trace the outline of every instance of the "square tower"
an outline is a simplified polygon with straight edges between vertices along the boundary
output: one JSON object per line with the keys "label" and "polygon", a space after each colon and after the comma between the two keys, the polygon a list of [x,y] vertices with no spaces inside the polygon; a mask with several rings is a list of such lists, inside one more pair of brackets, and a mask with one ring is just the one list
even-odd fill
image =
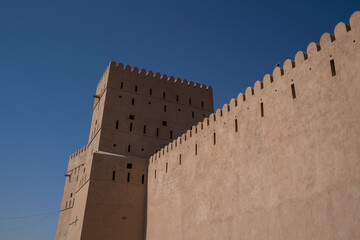
{"label": "square tower", "polygon": [[144,239],[146,223],[146,203],[148,158],[163,147],[213,112],[213,99],[212,88],[159,74],[138,69],[111,62],[100,80],[96,90],[91,127],[87,146],[70,156],[64,192],[56,237],[56,239],[114,239],[120,236],[125,239]]}

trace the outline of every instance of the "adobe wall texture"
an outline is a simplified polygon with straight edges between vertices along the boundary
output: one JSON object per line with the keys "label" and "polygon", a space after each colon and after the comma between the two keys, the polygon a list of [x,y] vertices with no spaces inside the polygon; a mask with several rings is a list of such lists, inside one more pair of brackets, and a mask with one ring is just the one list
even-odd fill
{"label": "adobe wall texture", "polygon": [[326,33],[320,38],[320,44],[310,43],[306,53],[298,52],[294,61],[290,60],[285,61],[283,68],[276,67],[272,76],[265,75],[263,82],[256,81],[254,88],[247,88],[245,95],[241,94],[202,122],[152,156],[149,162],[147,232],[147,240],[172,239],[348,239],[360,239],[360,121],[359,97],[360,93],[360,12],[355,12],[350,19],[350,26],[340,22],[335,28],[334,35]]}
{"label": "adobe wall texture", "polygon": [[213,111],[213,105],[212,88],[184,80],[169,78],[165,75],[155,74],[151,71],[147,72],[143,69],[140,71],[135,67],[125,66],[112,62],[109,66],[109,75],[106,88],[105,105],[103,113],[99,120],[101,128],[101,132],[99,150],[112,153],[134,155],[142,157],[148,157],[168,143],[183,133],[193,125],[201,121],[204,117],[208,117]]}
{"label": "adobe wall texture", "polygon": [[88,143],[85,147],[70,156],[60,214],[55,240],[76,239],[125,239],[130,240],[144,239],[146,231],[146,210],[148,157],[195,124],[213,112],[213,105],[212,88],[159,74],[122,65],[111,62],[99,82],[94,97],[93,114]]}
{"label": "adobe wall texture", "polygon": [[[144,239],[145,233],[145,213],[146,191],[147,169],[147,160],[132,156],[128,156],[118,155],[99,151],[94,154],[89,188],[83,225],[81,229],[81,239],[91,240],[104,239]],[[68,238],[71,239],[80,239],[78,238]]]}

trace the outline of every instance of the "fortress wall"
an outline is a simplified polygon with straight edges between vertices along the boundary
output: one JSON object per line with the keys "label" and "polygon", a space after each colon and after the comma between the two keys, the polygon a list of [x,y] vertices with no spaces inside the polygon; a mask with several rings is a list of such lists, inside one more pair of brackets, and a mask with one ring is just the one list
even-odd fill
{"label": "fortress wall", "polygon": [[[88,182],[90,178],[90,174],[92,165],[92,154],[97,151],[99,143],[99,134],[89,144],[70,155],[68,167],[65,177],[65,183],[61,206],[60,209],[60,214],[55,239],[80,239],[84,213],[85,209],[88,190]],[[75,225],[68,225],[77,220]]]}
{"label": "fortress wall", "polygon": [[[176,79],[157,73],[138,71],[136,67],[132,68],[111,62],[99,82],[94,99],[93,113],[88,144],[70,156],[62,204],[62,213],[60,214],[56,239],[111,239],[121,233],[127,239],[143,239],[145,234],[145,202],[147,178],[147,164],[148,158],[140,158],[149,156],[185,131],[191,126],[210,114],[213,110],[212,89],[202,85]],[[118,181],[130,172],[116,171],[116,180],[111,179],[113,169],[122,168],[118,165],[127,161],[135,161],[137,167],[131,171],[131,182]],[[76,220],[76,224],[69,224]],[[144,167],[139,169],[139,165]]]}
{"label": "fortress wall", "polygon": [[[88,187],[87,183],[90,177],[91,165],[92,164],[88,161],[91,160],[92,145],[87,145],[70,156],[68,169],[65,176],[66,176],[64,191],[61,205],[57,231],[56,234],[55,239],[80,239],[81,229],[86,203]],[[73,222],[75,224],[68,225]]]}
{"label": "fortress wall", "polygon": [[112,152],[118,152],[124,154],[136,154],[137,156],[146,157],[150,155],[154,152],[153,149],[160,149],[170,141],[170,139],[160,138],[156,138],[156,140],[152,141],[151,137],[147,137],[146,141],[144,140],[144,136],[140,134],[133,134],[126,132],[115,132],[107,129],[103,129],[102,132],[104,133],[103,136],[104,141],[101,142],[100,147],[103,151]]}
{"label": "fortress wall", "polygon": [[[87,191],[79,191],[85,185],[87,176],[86,166],[88,165],[86,162],[86,153],[79,150],[68,163],[72,162],[74,164],[69,164],[69,168],[66,174],[69,176],[66,176],[64,191],[60,211],[60,213],[56,235],[55,239],[74,239],[69,236],[73,236],[72,228],[69,228],[69,223],[74,222],[76,218],[84,215],[78,213],[83,212],[85,205],[86,195]],[[77,226],[81,223],[77,221]],[[80,219],[83,220],[82,216]]]}
{"label": "fortress wall", "polygon": [[111,69],[111,65],[109,64],[102,76],[97,86],[96,93],[97,94],[93,95],[94,99],[93,112],[91,124],[90,129],[88,144],[90,144],[96,136],[99,131],[100,130],[102,125],[103,117],[105,106],[105,102],[107,94],[107,89],[109,77]]}
{"label": "fortress wall", "polygon": [[[102,96],[105,92],[108,84],[108,80],[110,71],[110,66],[109,64],[102,76],[97,86],[96,93],[95,95]],[[99,100],[100,99],[96,98],[94,100],[94,109],[97,104]]]}
{"label": "fortress wall", "polygon": [[184,132],[191,126],[207,117],[213,111],[212,88],[197,83],[189,82],[164,75],[157,73],[147,72],[144,70],[139,71],[137,67],[132,68],[129,66],[124,67],[120,63],[117,67],[115,62],[111,62],[108,67],[109,71],[109,76],[107,82],[107,87],[100,101],[104,100],[105,106],[101,123],[101,138],[99,150],[119,154],[125,154],[149,157],[153,153]]}
{"label": "fortress wall", "polygon": [[82,234],[82,239],[115,239],[119,238],[126,239],[144,239],[146,186],[147,176],[147,160],[135,157],[118,155],[101,152],[96,152],[94,155],[89,186],[89,192],[86,204],[86,210]]}
{"label": "fortress wall", "polygon": [[[170,123],[166,126],[175,129],[183,127],[185,126],[183,125],[192,126],[195,121],[197,122],[201,121],[211,113],[211,109],[193,108],[186,105],[182,105],[172,101],[165,101],[160,98],[156,98],[144,95],[135,95],[131,93],[123,91],[118,91],[115,89],[107,89],[110,92],[108,100],[111,104],[107,110],[107,114],[112,114],[111,118],[104,119],[103,127],[111,128],[115,128],[115,123],[112,118],[118,117],[119,123],[119,129],[123,128],[127,129],[129,125],[129,115],[131,114],[135,116],[134,122],[141,119],[146,123],[148,122],[152,125],[157,126],[161,125],[161,120],[166,120]],[[155,136],[155,131],[149,131],[149,134]],[[143,129],[141,127],[140,132],[142,133]],[[134,104],[132,104],[132,99],[134,99]],[[192,112],[194,112],[194,117],[192,117]],[[165,105],[166,107],[166,111],[164,111]],[[169,138],[167,134],[165,138]],[[124,106],[121,108],[118,106]],[[154,113],[151,115],[148,113]]]}
{"label": "fortress wall", "polygon": [[358,137],[360,133],[360,109],[357,105],[360,92],[360,12],[355,12],[350,19],[350,26],[340,22],[335,28],[334,35],[326,33],[320,38],[320,44],[310,43],[306,53],[298,52],[293,60],[286,60],[282,68],[276,67],[272,75],[266,75],[262,82],[257,81],[253,87],[248,89],[216,112],[152,156],[149,162],[147,230],[147,239],[356,239],[360,238],[359,224],[360,178],[360,141]]}
{"label": "fortress wall", "polygon": [[[145,96],[151,96],[154,98],[161,99],[168,102],[174,102],[186,106],[190,106],[193,108],[204,109],[213,111],[212,92],[212,88],[196,83],[178,78],[175,79],[173,76],[168,77],[166,74],[162,75],[158,72],[154,74],[151,70],[147,72],[144,68],[140,70],[136,67],[131,68],[128,64],[124,67],[120,62],[116,67],[116,62],[111,62],[109,66],[110,67],[110,71],[108,87],[114,89],[121,89],[124,91],[130,92]],[[189,101],[191,98],[191,104]]]}

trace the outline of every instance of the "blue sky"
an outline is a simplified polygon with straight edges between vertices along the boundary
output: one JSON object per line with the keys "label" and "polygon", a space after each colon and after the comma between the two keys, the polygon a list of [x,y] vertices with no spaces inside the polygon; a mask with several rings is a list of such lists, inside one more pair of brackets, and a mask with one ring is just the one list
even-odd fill
{"label": "blue sky", "polygon": [[0,142],[0,240],[54,239],[58,217],[56,213],[41,221],[44,216],[17,219],[1,219],[5,217],[12,217],[59,211],[69,154],[87,144],[92,111],[93,95],[99,80],[109,62],[114,61],[213,86],[215,110],[257,81],[261,80],[266,73],[271,73],[277,62],[283,63],[287,58],[293,59],[298,50],[306,51],[307,45],[312,41],[318,42],[324,32],[332,33],[336,24],[341,21],[348,22],[353,11],[360,10],[360,1],[183,1],[0,1],[0,123],[2,127]]}

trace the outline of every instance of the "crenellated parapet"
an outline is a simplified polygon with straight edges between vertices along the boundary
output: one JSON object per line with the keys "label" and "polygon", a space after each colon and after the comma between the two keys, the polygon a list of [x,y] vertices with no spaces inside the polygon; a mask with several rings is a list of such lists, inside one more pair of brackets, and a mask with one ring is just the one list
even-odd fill
{"label": "crenellated parapet", "polygon": [[[239,93],[236,99],[232,98],[229,104],[224,104],[222,108],[211,114],[201,122],[194,126],[190,129],[151,156],[149,163],[151,165],[155,161],[170,152],[178,146],[188,141],[200,132],[209,129],[214,132],[212,137],[208,130],[205,137],[206,138],[212,138],[216,141],[215,133],[217,129],[213,127],[220,118],[223,122],[233,122],[235,119],[235,128],[237,128],[237,118],[242,118],[242,121],[246,121],[247,115],[242,115],[240,116],[234,112],[242,106],[247,106],[246,104],[253,99],[260,103],[261,118],[263,115],[263,100],[262,98],[264,91],[270,88],[275,84],[283,84],[285,78],[291,79],[295,73],[300,68],[301,72],[308,61],[316,60],[323,51],[331,52],[332,49],[337,41],[344,41],[348,44],[358,45],[360,40],[349,37],[349,33],[355,33],[351,36],[360,36],[360,11],[355,11],[350,18],[350,25],[343,22],[338,23],[334,30],[334,34],[326,33],[323,34],[320,39],[320,43],[311,42],[308,46],[306,53],[301,51],[297,52],[293,60],[289,59],[285,60],[282,67],[278,66],[274,68],[272,74],[267,74],[264,76],[262,81],[256,81],[253,87],[248,87],[244,93]],[[328,59],[330,63],[329,68],[329,72],[332,71],[332,76],[334,76],[335,68],[332,61],[334,61],[334,56],[330,55]],[[273,91],[269,97],[275,97],[277,89],[274,93]],[[130,67],[127,67],[127,71],[130,71]],[[295,93],[293,91],[293,99]],[[306,70],[311,70],[311,68]]]}
{"label": "crenellated parapet", "polygon": [[88,148],[89,144],[80,149],[75,151],[74,153],[70,155],[69,159],[70,161],[75,158],[79,157],[85,154]]}
{"label": "crenellated parapet", "polygon": [[166,74],[161,74],[158,72],[154,73],[153,71],[148,71],[144,69],[139,70],[139,68],[135,66],[136,67],[132,67],[129,65],[125,65],[125,66],[121,63],[115,64],[117,63],[113,61],[111,62],[110,62],[108,67],[104,75],[110,70],[119,73],[130,75],[135,78],[139,78],[144,80],[153,81],[162,81],[167,84],[170,84],[180,86],[184,86],[195,89],[201,90],[205,90],[207,91],[212,90],[212,87],[210,86],[203,85],[199,83],[195,83],[192,81],[187,81],[186,79],[176,78],[173,76],[168,77]]}
{"label": "crenellated parapet", "polygon": [[[232,238],[240,239],[261,237],[271,239],[327,239],[335,236],[341,230],[341,238],[351,238],[360,234],[357,222],[353,220],[359,217],[358,205],[360,169],[359,160],[360,109],[357,104],[360,90],[360,12],[355,12],[350,19],[350,24],[342,23],[337,24],[333,34],[326,33],[321,36],[319,43],[311,42],[304,53],[299,50],[294,59],[289,59],[258,81],[203,120],[195,124],[184,133],[149,157],[147,199],[147,239],[170,239],[174,234],[183,238],[202,239],[211,238],[219,239]],[[320,237],[319,230],[325,226],[331,226],[323,231]],[[282,229],[292,229],[286,233]],[[343,224],[339,219],[346,220]],[[336,230],[332,231],[334,225]]]}

